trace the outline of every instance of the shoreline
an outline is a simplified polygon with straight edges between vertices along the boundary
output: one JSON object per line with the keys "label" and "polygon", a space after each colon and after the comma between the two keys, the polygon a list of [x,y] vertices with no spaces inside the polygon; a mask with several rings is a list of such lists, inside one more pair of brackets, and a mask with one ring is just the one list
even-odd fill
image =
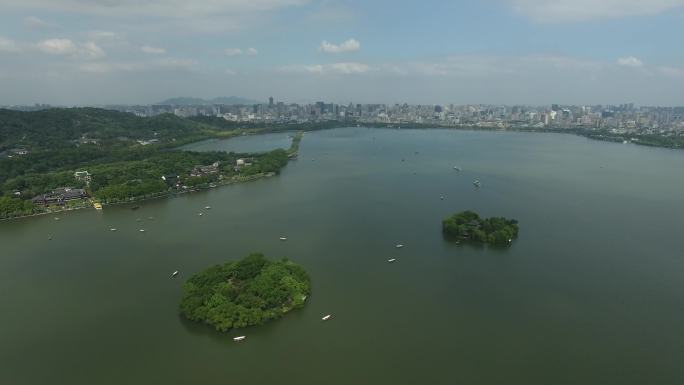
{"label": "shoreline", "polygon": [[184,191],[168,192],[154,196],[144,197],[135,197],[125,201],[110,203],[101,203],[91,198],[86,201],[91,204],[81,206],[52,211],[36,213],[28,215],[10,217],[6,218],[0,218],[0,222],[16,220],[62,213],[84,210],[96,210],[93,204],[97,202],[101,204],[103,209],[96,211],[101,211],[106,207],[130,204],[160,199],[168,199],[192,193],[204,192],[210,190],[221,187],[250,182],[273,177],[279,175],[275,173],[260,173],[238,180],[232,180],[225,182],[215,183],[215,187],[207,186],[197,187]]}
{"label": "shoreline", "polygon": [[[492,127],[463,127],[439,125],[424,126],[420,125],[401,126],[392,124],[367,123],[354,125],[350,124],[345,126],[349,128],[359,127],[364,128],[402,130],[424,130],[428,129],[447,130],[480,131],[561,134],[576,136],[603,142],[622,143],[629,138],[628,144],[671,150],[680,150],[684,147],[668,146],[646,143],[639,140],[632,140],[635,135],[615,136],[595,135],[599,132],[581,132],[574,129],[546,129],[519,127],[496,128]],[[223,186],[254,181],[261,179],[278,175],[276,172],[269,174],[256,174],[243,179],[214,182],[215,186],[208,185],[194,187],[185,191],[164,192],[153,196],[134,197],[124,201],[109,203],[104,203],[92,198],[87,199],[88,205],[25,215],[0,218],[0,222],[9,221],[87,209],[95,209],[93,203],[99,203],[104,207],[129,204],[157,199],[167,199],[189,193],[204,191]],[[244,135],[253,136],[270,133],[297,132],[293,135],[290,148],[286,149],[289,160],[296,160],[298,156],[299,146],[305,131],[296,129],[279,131],[275,130],[264,129],[262,130],[252,130]],[[208,140],[228,140],[240,135],[223,136],[205,137],[189,143],[184,143],[174,149],[182,151],[193,151],[180,149],[188,145]],[[346,127],[325,127],[308,131],[321,131]]]}
{"label": "shoreline", "polygon": [[[199,192],[230,185],[250,182],[279,175],[280,174],[272,171],[267,173],[261,173],[245,177],[241,176],[233,177],[227,180],[222,180],[205,185],[197,186],[188,189],[184,191],[168,191],[148,196],[133,197],[124,201],[105,203],[100,201],[93,197],[83,200],[83,205],[76,207],[64,208],[59,210],[40,212],[27,215],[15,216],[0,218],[0,222],[10,221],[61,213],[87,209],[95,209],[94,204],[99,203],[102,207],[102,211],[105,207],[112,206],[130,204],[157,199],[167,199],[185,194]],[[292,141],[290,147],[286,150],[289,158],[288,162],[297,159],[300,145],[303,135],[303,131],[298,131],[292,137]],[[230,138],[215,138],[221,140]],[[196,142],[200,142],[207,139],[202,139]]]}

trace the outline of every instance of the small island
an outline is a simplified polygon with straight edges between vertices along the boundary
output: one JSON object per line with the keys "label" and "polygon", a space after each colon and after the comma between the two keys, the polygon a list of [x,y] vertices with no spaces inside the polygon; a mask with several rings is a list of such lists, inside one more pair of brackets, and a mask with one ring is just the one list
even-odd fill
{"label": "small island", "polygon": [[511,243],[513,239],[517,237],[518,231],[518,224],[517,220],[500,217],[482,218],[474,211],[462,211],[442,220],[443,233],[447,238],[461,240],[469,240],[475,242],[502,245]]}
{"label": "small island", "polygon": [[202,322],[213,326],[216,330],[225,332],[233,328],[239,328],[261,324],[269,320],[279,318],[292,309],[303,307],[306,299],[310,292],[310,278],[303,268],[289,260],[269,261],[263,254],[255,253],[237,261],[213,266],[192,276],[184,283],[182,299],[180,305],[181,314],[192,321]]}

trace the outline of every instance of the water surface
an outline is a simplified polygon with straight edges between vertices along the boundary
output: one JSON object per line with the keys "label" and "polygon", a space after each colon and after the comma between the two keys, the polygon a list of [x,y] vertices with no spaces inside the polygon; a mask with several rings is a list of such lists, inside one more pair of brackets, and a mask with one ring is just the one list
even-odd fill
{"label": "water surface", "polygon": [[[684,382],[684,256],[681,245],[684,210],[684,152],[595,141],[570,135],[438,130],[390,130],[351,128],[305,133],[299,159],[290,163],[278,177],[145,204],[137,212],[120,206],[61,215],[0,223],[0,384],[349,384],[602,384],[676,384]],[[313,293],[306,307],[266,325],[224,334],[182,320],[177,309],[183,278],[212,264],[241,257],[252,251],[291,258],[311,272]],[[520,235],[510,248],[501,249],[449,244],[441,238],[440,219],[464,208],[520,220]],[[248,340],[234,344],[232,336],[246,334]],[[258,147],[262,137],[243,138]],[[319,317],[330,312],[334,319],[322,323]],[[172,271],[181,270],[180,280],[169,278]],[[471,184],[477,177],[483,183],[479,191]]]}
{"label": "water surface", "polygon": [[238,152],[247,152],[252,153],[272,151],[279,148],[286,149],[290,147],[292,139],[292,133],[286,132],[284,133],[272,133],[255,136],[250,135],[240,136],[228,139],[213,139],[190,144],[181,148],[192,151],[215,151]]}

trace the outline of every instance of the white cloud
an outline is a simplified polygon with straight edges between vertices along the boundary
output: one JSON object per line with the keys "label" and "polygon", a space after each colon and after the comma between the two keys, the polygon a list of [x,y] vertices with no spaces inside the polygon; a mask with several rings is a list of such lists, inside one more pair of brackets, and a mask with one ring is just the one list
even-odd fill
{"label": "white cloud", "polygon": [[319,49],[321,52],[337,54],[339,53],[350,52],[358,51],[361,47],[360,42],[354,39],[349,39],[338,45],[324,41],[320,45]]}
{"label": "white cloud", "polygon": [[228,76],[233,76],[237,75],[237,72],[234,70],[229,68],[225,70],[225,74],[230,75]]}
{"label": "white cloud", "polygon": [[34,29],[45,29],[51,27],[51,25],[43,20],[37,17],[33,16],[29,16],[24,19],[24,24],[28,27]]}
{"label": "white cloud", "polygon": [[242,49],[238,48],[228,48],[224,50],[224,53],[228,56],[239,56],[243,54]]}
{"label": "white cloud", "polygon": [[635,57],[631,56],[628,57],[618,58],[616,63],[620,66],[627,67],[641,67],[643,66],[643,62],[639,59]]}
{"label": "white cloud", "polygon": [[98,59],[105,56],[105,52],[102,48],[92,41],[78,44],[69,39],[49,39],[40,42],[35,46],[41,51],[48,54],[78,57],[89,59]]}
{"label": "white cloud", "polygon": [[132,61],[110,62],[90,62],[80,65],[79,69],[84,72],[93,73],[135,72],[155,71],[164,70],[189,70],[198,63],[194,60],[178,59],[160,59],[149,61]]}
{"label": "white cloud", "polygon": [[140,50],[145,53],[150,54],[164,54],[166,53],[166,49],[158,47],[149,46],[145,45],[145,46],[140,47]]}
{"label": "white cloud", "polygon": [[87,58],[92,59],[96,59],[104,57],[105,53],[103,49],[93,42],[87,42],[80,45],[79,54]]}
{"label": "white cloud", "polygon": [[99,14],[118,17],[143,16],[183,18],[205,17],[220,14],[232,14],[269,11],[285,7],[305,5],[310,0],[212,0],[198,1],[176,0],[149,0],[145,1],[131,0],[3,0],[3,7],[24,8],[38,9],[42,11],[51,10],[66,12]]}
{"label": "white cloud", "polygon": [[680,78],[684,79],[684,68],[678,67],[664,66],[660,66],[656,68],[660,73],[668,77],[679,78]]}
{"label": "white cloud", "polygon": [[0,52],[16,52],[20,50],[18,44],[14,41],[10,39],[0,36]]}
{"label": "white cloud", "polygon": [[124,40],[122,36],[118,33],[111,31],[95,30],[87,32],[87,36],[92,40],[97,41],[120,41]]}
{"label": "white cloud", "polygon": [[49,39],[41,42],[37,45],[40,50],[46,53],[60,55],[74,54],[77,50],[76,44],[72,41],[68,39]]}
{"label": "white cloud", "polygon": [[338,75],[360,74],[365,73],[371,70],[371,67],[363,63],[351,62],[340,62],[338,63],[307,65],[298,65],[282,67],[279,69],[284,72],[292,72],[307,73],[323,75],[329,74]]}
{"label": "white cloud", "polygon": [[579,73],[586,75],[596,73],[608,68],[608,64],[596,61],[562,56],[546,55],[510,56],[478,55],[456,55],[432,61],[413,61],[397,63],[389,63],[378,67],[383,73],[406,76],[415,75],[434,77],[455,77],[473,79],[480,79],[492,76],[512,76],[532,74],[536,71],[550,73],[554,72],[558,74]]}
{"label": "white cloud", "polygon": [[596,20],[611,19],[634,16],[645,16],[658,14],[675,8],[684,6],[684,0],[506,0],[511,3],[514,10],[520,14],[536,21],[545,23],[564,22],[578,22]]}
{"label": "white cloud", "polygon": [[240,48],[228,48],[224,50],[224,54],[228,56],[240,56],[244,54],[251,56],[257,55],[258,54],[258,50],[254,48],[251,47],[244,50]]}

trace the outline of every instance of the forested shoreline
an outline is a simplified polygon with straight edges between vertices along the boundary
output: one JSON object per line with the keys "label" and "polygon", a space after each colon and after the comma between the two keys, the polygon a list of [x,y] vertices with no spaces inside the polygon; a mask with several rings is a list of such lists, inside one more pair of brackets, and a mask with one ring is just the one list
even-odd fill
{"label": "forested shoreline", "polygon": [[0,210],[0,219],[26,216],[65,208],[67,202],[61,202],[49,208],[31,201],[39,195],[55,195],[55,190],[65,187],[84,190],[91,199],[105,205],[162,196],[248,180],[279,173],[296,151],[301,136],[295,136],[294,149],[280,149],[265,153],[199,152],[180,150],[181,145],[211,138],[224,138],[262,132],[254,127],[220,127],[170,115],[163,115],[152,118],[140,118],[130,114],[91,108],[55,109],[31,112],[0,110]]}

